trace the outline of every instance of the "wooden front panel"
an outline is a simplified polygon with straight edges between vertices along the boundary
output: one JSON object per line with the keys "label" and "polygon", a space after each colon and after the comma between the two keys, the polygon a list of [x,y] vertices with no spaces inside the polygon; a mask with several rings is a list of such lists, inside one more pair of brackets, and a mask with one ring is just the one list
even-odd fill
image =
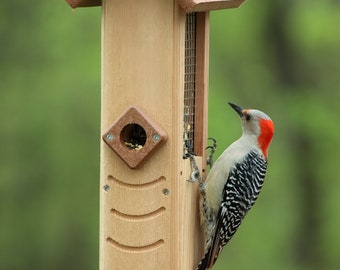
{"label": "wooden front panel", "polygon": [[[180,8],[175,0],[150,0],[146,1],[124,0],[103,0],[102,51],[102,104],[101,129],[102,135],[127,108],[133,105],[143,109],[166,133],[168,137],[167,142],[138,169],[131,169],[102,140],[101,147],[100,205],[100,270],[119,269],[125,270],[132,269],[193,269],[201,254],[197,207],[197,185],[187,182],[191,172],[189,160],[183,160],[184,64],[185,11]],[[206,132],[206,127],[202,126],[202,132]],[[201,158],[197,157],[201,166]]]}

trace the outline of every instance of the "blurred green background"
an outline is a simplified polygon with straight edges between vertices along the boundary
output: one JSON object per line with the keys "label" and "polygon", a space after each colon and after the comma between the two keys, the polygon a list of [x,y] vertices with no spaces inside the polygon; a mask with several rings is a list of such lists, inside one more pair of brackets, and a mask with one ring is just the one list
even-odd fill
{"label": "blurred green background", "polygon": [[[209,127],[209,135],[216,138],[219,145],[218,154],[240,135],[240,125],[236,115],[225,103],[231,101],[246,108],[257,108],[269,114],[275,122],[276,132],[269,153],[269,167],[263,192],[237,233],[223,252],[214,269],[246,270],[251,269],[271,270],[340,269],[340,171],[339,167],[340,131],[340,74],[340,2],[332,0],[288,1],[248,0],[238,9],[211,12]],[[72,9],[62,0],[26,2],[28,1],[0,1],[0,143],[0,268],[6,270],[32,269],[37,270],[77,269],[88,270],[98,269],[99,189],[100,95],[100,72],[101,8]]]}

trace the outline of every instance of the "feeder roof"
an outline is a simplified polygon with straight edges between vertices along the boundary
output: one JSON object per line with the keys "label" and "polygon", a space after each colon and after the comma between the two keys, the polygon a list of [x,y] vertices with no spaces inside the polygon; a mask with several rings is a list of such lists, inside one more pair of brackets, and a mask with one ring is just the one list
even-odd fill
{"label": "feeder roof", "polygon": [[102,5],[102,0],[66,0],[66,1],[72,8],[83,7],[100,6]]}
{"label": "feeder roof", "polygon": [[[188,12],[194,12],[214,10],[221,9],[225,9],[238,7],[240,5],[245,1],[243,0],[177,0],[178,4],[184,9]],[[83,7],[97,6],[101,6],[102,2],[102,0],[66,0],[66,1],[72,8]]]}

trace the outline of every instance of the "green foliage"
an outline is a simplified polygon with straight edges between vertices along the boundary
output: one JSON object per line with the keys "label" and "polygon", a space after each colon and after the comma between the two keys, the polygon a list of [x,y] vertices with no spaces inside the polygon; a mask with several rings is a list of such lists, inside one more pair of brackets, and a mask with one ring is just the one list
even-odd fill
{"label": "green foliage", "polygon": [[340,130],[337,119],[340,112],[338,108],[340,78],[339,45],[340,39],[337,29],[339,22],[339,5],[333,1],[288,1],[247,1],[237,10],[211,12],[210,76],[209,113],[209,135],[217,138],[221,151],[241,134],[237,116],[226,106],[227,100],[248,108],[258,108],[268,113],[274,121],[276,130],[269,154],[269,167],[263,191],[256,205],[246,218],[239,231],[222,253],[222,257],[216,265],[217,269],[339,269],[337,244],[340,240],[337,231],[340,216],[336,207],[339,203],[339,175],[337,155],[340,144],[338,137]]}
{"label": "green foliage", "polygon": [[[340,37],[338,33],[340,5],[335,1],[254,1],[248,0],[238,9],[211,12],[209,135],[216,138],[219,146],[217,155],[240,135],[239,119],[227,105],[228,100],[245,107],[258,108],[268,113],[275,122],[276,131],[269,154],[269,167],[264,189],[256,205],[246,218],[239,231],[224,250],[215,269],[283,269],[339,269],[339,248],[340,236],[338,232],[340,185],[337,155],[340,148],[338,116],[340,112],[338,107],[340,78]],[[98,215],[100,88],[100,8],[86,8],[73,11],[65,2],[56,1],[37,1],[32,5],[23,5],[25,1],[0,1],[0,77],[1,81],[0,102],[0,138],[1,144],[0,167],[0,259],[1,269],[15,270],[24,269],[98,269]]]}
{"label": "green foliage", "polygon": [[1,45],[0,62],[1,91],[0,96],[1,144],[0,167],[0,207],[1,211],[0,234],[1,247],[0,252],[1,269],[96,269],[98,264],[98,197],[100,97],[100,8],[93,8],[74,11],[63,1],[39,1],[29,5],[25,2],[1,1],[0,40]]}

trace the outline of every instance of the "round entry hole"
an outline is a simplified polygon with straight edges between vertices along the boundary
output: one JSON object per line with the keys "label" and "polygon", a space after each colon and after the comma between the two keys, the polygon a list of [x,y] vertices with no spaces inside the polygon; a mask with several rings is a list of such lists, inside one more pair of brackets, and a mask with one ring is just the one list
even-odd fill
{"label": "round entry hole", "polygon": [[147,136],[146,138],[146,133],[143,127],[137,124],[133,123],[134,124],[129,124],[124,127],[121,132],[120,137],[123,144],[129,149],[133,150],[138,151],[142,149],[146,142]]}

